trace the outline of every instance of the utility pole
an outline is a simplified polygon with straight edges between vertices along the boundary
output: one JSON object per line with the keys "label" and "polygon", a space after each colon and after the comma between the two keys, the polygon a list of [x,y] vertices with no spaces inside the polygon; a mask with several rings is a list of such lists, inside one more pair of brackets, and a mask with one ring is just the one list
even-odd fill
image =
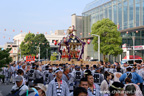
{"label": "utility pole", "polygon": [[98,38],[98,59],[100,62],[100,36],[95,34],[91,34],[94,36],[97,36]]}
{"label": "utility pole", "polygon": [[40,60],[40,45],[39,47],[39,62]]}

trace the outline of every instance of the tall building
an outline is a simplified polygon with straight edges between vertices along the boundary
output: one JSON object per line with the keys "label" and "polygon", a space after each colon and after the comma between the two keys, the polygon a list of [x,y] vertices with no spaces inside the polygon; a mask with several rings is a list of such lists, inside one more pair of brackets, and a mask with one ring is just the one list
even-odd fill
{"label": "tall building", "polygon": [[[122,43],[125,44],[125,43],[130,47],[135,46],[139,47],[138,46],[144,45],[144,0],[96,0],[92,2],[88,4],[87,4],[83,11],[82,15],[83,17],[83,33],[82,35],[84,40],[86,40],[90,38],[92,39],[92,37],[89,37],[90,32],[91,34],[91,29],[92,25],[98,21],[98,20],[102,20],[104,18],[108,18],[114,22],[117,25],[118,29],[121,33],[122,39],[123,37]],[[85,45],[87,46],[89,50],[86,51],[86,55],[94,58],[98,58],[92,54],[98,54],[94,52],[92,43],[91,45]],[[136,49],[134,50],[136,51],[130,50],[130,55],[138,55],[142,57],[144,60],[144,49],[140,50]],[[125,54],[123,53],[121,58],[117,58],[117,61],[122,58],[125,57]],[[113,58],[109,56],[106,58],[108,58],[112,59]],[[102,55],[101,58],[102,60]]]}
{"label": "tall building", "polygon": [[71,25],[74,25],[76,30],[76,36],[80,37],[81,38],[82,37],[83,27],[83,20],[82,16],[77,16],[76,14],[72,14],[71,17],[72,18]]}

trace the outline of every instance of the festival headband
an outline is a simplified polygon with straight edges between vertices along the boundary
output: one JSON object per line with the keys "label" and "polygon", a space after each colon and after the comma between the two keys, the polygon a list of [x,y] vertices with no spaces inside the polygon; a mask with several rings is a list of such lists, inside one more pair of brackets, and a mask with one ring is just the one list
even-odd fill
{"label": "festival headband", "polygon": [[116,87],[113,85],[110,86],[118,90],[123,90],[123,88],[117,87]]}
{"label": "festival headband", "polygon": [[57,69],[56,69],[55,73],[59,72],[60,71],[64,71],[60,68],[59,68]]}

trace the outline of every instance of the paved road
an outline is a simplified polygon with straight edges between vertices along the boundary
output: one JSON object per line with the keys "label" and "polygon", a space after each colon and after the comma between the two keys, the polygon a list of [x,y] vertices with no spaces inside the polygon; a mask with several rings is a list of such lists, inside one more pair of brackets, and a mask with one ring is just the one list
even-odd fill
{"label": "paved road", "polygon": [[12,87],[14,84],[10,84],[8,85],[4,84],[0,84],[0,96],[6,96],[9,92],[10,94],[10,91]]}

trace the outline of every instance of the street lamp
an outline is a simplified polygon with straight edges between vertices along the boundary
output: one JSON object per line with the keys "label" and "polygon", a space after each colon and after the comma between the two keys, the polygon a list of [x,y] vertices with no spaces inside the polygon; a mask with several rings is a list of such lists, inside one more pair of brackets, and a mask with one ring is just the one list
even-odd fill
{"label": "street lamp", "polygon": [[97,36],[98,38],[98,59],[100,62],[100,36],[95,34],[91,34],[94,36]]}

